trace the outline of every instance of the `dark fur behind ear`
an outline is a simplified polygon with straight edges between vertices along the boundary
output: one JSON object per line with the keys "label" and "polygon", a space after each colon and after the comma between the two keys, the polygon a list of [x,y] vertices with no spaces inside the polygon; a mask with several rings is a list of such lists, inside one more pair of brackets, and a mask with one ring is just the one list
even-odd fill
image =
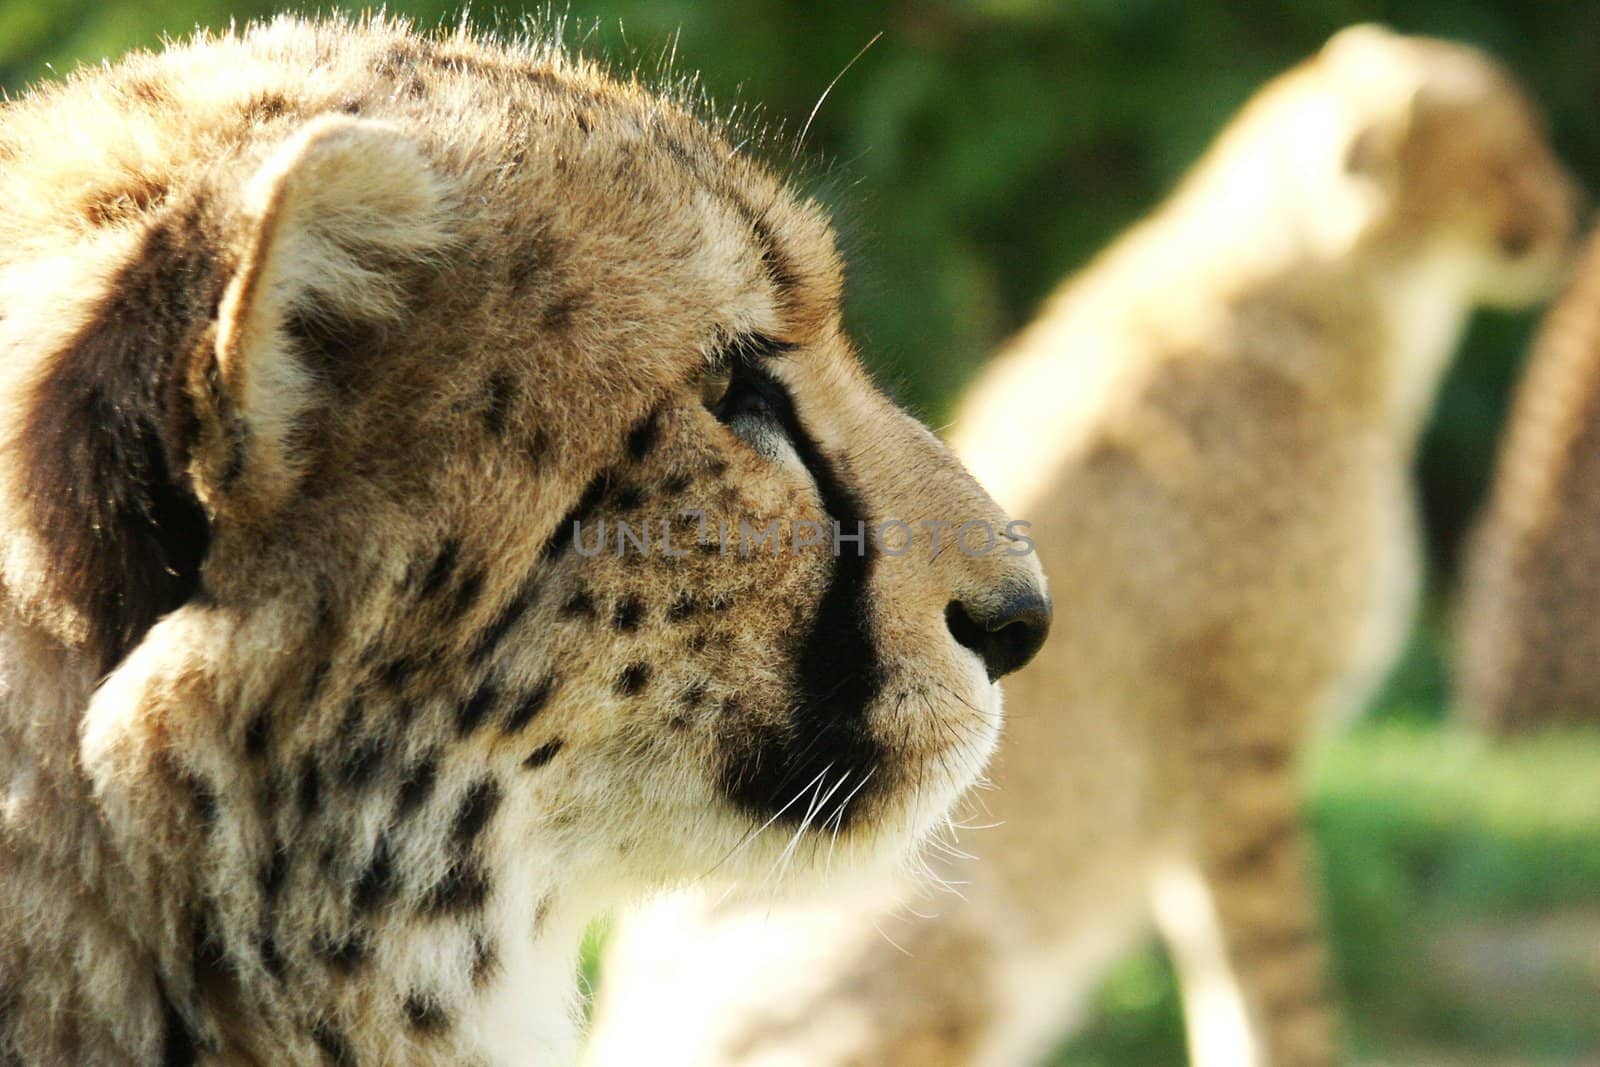
{"label": "dark fur behind ear", "polygon": [[49,359],[28,400],[21,446],[30,508],[51,569],[50,583],[87,621],[91,641],[106,670],[115,665],[159,617],[184,603],[196,590],[210,535],[206,516],[184,473],[195,415],[183,389],[185,361],[208,336],[225,280],[211,250],[218,247],[200,209],[192,205],[156,221],[67,348]]}

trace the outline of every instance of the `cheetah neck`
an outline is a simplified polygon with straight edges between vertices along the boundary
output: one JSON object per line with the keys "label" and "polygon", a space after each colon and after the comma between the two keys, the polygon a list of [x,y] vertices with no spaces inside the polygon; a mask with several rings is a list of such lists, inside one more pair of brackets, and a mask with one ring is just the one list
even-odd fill
{"label": "cheetah neck", "polygon": [[[23,941],[5,930],[21,913],[75,935],[74,955],[103,961],[126,1002],[105,1017],[83,1016],[84,1031],[121,1029],[136,1045],[160,1047],[170,1039],[171,1017],[163,1017],[162,998],[180,1009],[197,1049],[215,1049],[225,1062],[301,1062],[282,1041],[298,1020],[281,999],[297,987],[279,987],[234,967],[229,981],[241,982],[222,1002],[172,976],[190,973],[190,946],[172,941],[164,919],[254,880],[246,869],[190,881],[172,867],[182,859],[146,838],[146,830],[164,820],[114,781],[107,790],[93,787],[95,721],[90,697],[108,696],[115,707],[136,704],[142,664],[137,661],[98,684],[98,673],[25,624],[0,626],[0,869],[43,871],[35,886],[3,881],[12,909],[0,909],[0,945]],[[448,1059],[485,1065],[577,1063],[581,1023],[577,959],[595,895],[573,881],[583,862],[556,841],[522,833],[500,840],[493,853],[494,890],[471,930],[437,920],[383,933],[369,947],[371,959],[388,961],[393,973],[359,971],[375,1000],[398,1003],[414,988],[437,992],[439,1028],[433,1048]],[[359,1055],[394,1041],[395,1012],[374,1020],[356,1016],[339,1034],[339,1043]],[[229,960],[252,960],[259,950],[250,927],[231,925],[213,931]],[[475,936],[494,948],[484,975],[468,974],[461,962]],[[290,942],[280,931],[282,953],[293,958]],[[80,759],[47,757],[82,750]]]}

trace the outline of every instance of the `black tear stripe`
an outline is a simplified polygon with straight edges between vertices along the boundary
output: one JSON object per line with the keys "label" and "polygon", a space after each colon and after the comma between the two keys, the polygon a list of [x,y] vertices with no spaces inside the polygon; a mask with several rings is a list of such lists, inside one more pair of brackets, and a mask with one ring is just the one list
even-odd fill
{"label": "black tear stripe", "polygon": [[[800,701],[782,725],[760,731],[751,744],[730,751],[722,773],[723,791],[737,804],[764,821],[781,811],[778,821],[798,826],[812,807],[806,798],[789,803],[816,779],[822,796],[847,772],[851,775],[820,811],[810,811],[818,828],[838,814],[839,806],[880,762],[885,754],[866,724],[868,708],[880,696],[884,675],[869,627],[869,585],[877,554],[869,538],[858,553],[852,541],[834,558],[829,580],[795,660]],[[850,534],[868,519],[860,498],[801,424],[786,390],[757,366],[749,365],[750,372],[762,381],[762,394],[817,486],[825,517]],[[839,821],[847,827],[873,785],[860,790]],[[759,339],[749,339],[745,346],[759,346]]]}
{"label": "black tear stripe", "polygon": [[184,388],[187,357],[202,349],[204,331],[215,317],[225,275],[210,251],[214,244],[201,208],[193,203],[153,224],[66,349],[47,361],[48,370],[31,391],[21,440],[27,473],[26,494],[60,594],[84,615],[101,666],[109,671],[160,617],[182,605],[197,592],[210,537],[208,520],[184,472],[197,420]]}

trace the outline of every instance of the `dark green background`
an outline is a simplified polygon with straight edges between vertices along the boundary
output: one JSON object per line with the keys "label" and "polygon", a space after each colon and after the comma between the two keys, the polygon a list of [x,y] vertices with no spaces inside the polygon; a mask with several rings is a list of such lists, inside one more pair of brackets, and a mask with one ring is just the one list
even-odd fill
{"label": "dark green background", "polygon": [[[818,113],[800,158],[799,180],[833,207],[851,266],[849,317],[869,361],[890,389],[936,424],[963,380],[1060,280],[1160,199],[1256,85],[1312,53],[1337,28],[1367,20],[1473,42],[1502,56],[1547,108],[1558,149],[1587,184],[1600,185],[1600,2],[1441,0],[1389,4],[1309,0],[1075,0],[840,2],[575,0],[565,11],[567,38],[657,78],[669,52],[676,77],[697,71],[720,109],[755,108],[774,132],[762,151],[784,160],[823,89],[876,33],[884,36],[840,81]],[[1480,316],[1445,388],[1420,461],[1437,595],[1402,670],[1363,729],[1312,753],[1307,803],[1326,871],[1327,908],[1356,1050],[1395,1063],[1593,1063],[1600,1054],[1600,953],[1563,957],[1560,946],[1600,935],[1600,736],[1572,734],[1502,747],[1443,724],[1449,695],[1440,642],[1454,548],[1482,493],[1507,395],[1533,326],[1531,317]],[[219,28],[282,8],[255,0],[105,3],[99,0],[0,3],[0,83],[14,94],[33,80],[204,26]],[[1075,1067],[1181,1063],[1182,1032],[1170,971],[1150,952],[1121,967],[1100,994],[1098,1017],[1060,1060]],[[1508,965],[1461,977],[1450,969],[1461,947],[1505,937]],[[460,18],[455,1],[388,5],[428,26]],[[475,6],[473,22],[517,30],[521,9]],[[1555,944],[1543,968],[1529,947]]]}

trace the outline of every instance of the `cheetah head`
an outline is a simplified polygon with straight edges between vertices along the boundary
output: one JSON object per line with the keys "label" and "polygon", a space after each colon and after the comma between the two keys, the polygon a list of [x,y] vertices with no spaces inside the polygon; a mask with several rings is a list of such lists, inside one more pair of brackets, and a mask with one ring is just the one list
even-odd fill
{"label": "cheetah head", "polygon": [[[1029,544],[932,435],[873,388],[840,324],[841,265],[823,213],[677,106],[554,54],[401,32],[285,23],[114,67],[95,84],[23,100],[7,119],[6,182],[20,210],[0,277],[6,350],[31,354],[16,378],[8,451],[7,606],[63,676],[94,683],[75,758],[105,828],[130,917],[161,962],[162,988],[197,1041],[286,1027],[336,1051],[390,998],[414,1029],[433,1029],[447,991],[520,964],[537,927],[580,922],[621,893],[710,874],[739,878],[855,864],[913,842],[980,773],[1000,726],[996,678],[1025,662],[1043,639],[1049,609]],[[96,131],[65,148],[53,129],[64,120]]]}
{"label": "cheetah head", "polygon": [[1472,301],[1509,308],[1524,307],[1548,296],[1571,259],[1583,192],[1553,153],[1542,116],[1509,72],[1483,52],[1454,42],[1399,35],[1374,25],[1351,27],[1334,36],[1306,69],[1312,81],[1344,118],[1342,134],[1326,140],[1341,155],[1340,180],[1365,206],[1366,242],[1396,256],[1426,257],[1445,265]]}

